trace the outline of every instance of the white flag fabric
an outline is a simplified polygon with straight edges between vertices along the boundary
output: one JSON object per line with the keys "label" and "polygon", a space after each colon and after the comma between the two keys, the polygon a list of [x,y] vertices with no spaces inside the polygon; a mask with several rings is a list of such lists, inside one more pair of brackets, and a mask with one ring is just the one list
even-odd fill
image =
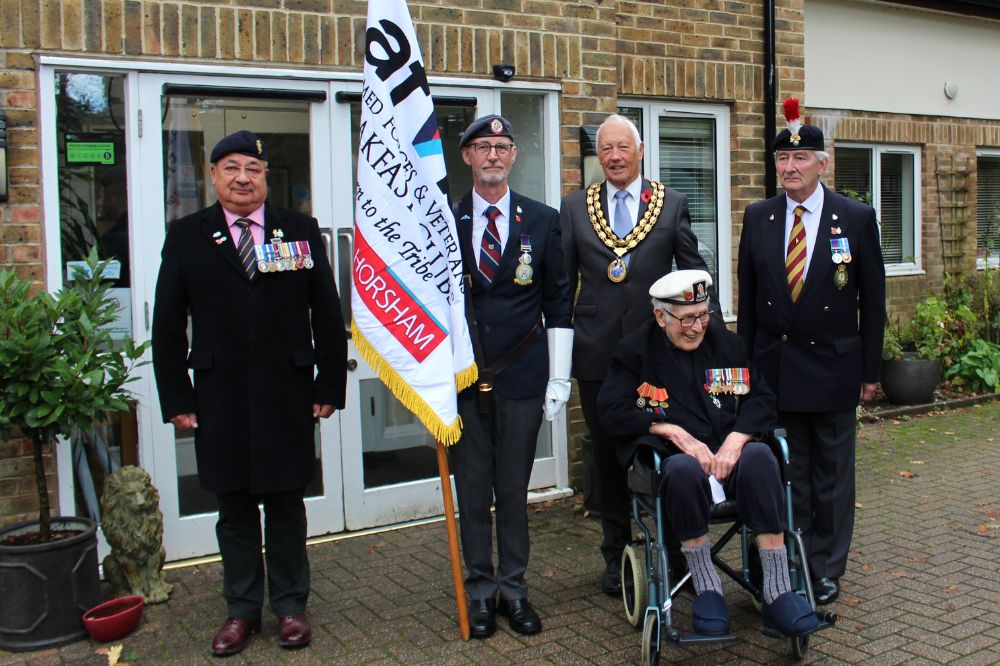
{"label": "white flag fabric", "polygon": [[369,2],[361,112],[355,212],[352,300],[352,334],[357,349],[401,403],[414,413],[437,440],[447,445],[457,442],[462,428],[457,409],[457,393],[477,380],[477,371],[465,316],[462,283],[462,264],[454,218],[448,203],[446,169],[437,122],[411,18],[404,0],[374,0]]}

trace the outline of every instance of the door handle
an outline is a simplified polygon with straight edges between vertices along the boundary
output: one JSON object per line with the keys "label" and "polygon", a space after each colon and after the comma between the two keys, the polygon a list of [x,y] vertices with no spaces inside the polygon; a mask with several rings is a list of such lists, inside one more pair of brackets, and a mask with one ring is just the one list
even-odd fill
{"label": "door handle", "polygon": [[348,371],[353,371],[358,368],[358,361],[352,358],[347,360],[347,367]]}

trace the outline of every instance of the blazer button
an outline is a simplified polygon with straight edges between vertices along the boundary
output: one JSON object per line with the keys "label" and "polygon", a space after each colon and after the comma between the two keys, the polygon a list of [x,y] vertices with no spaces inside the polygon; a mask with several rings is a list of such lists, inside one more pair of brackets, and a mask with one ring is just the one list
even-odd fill
{"label": "blazer button", "polygon": [[783,334],[781,337],[782,342],[783,341],[787,341],[788,339],[788,338],[787,334]]}
{"label": "blazer button", "polygon": [[829,311],[829,306],[824,306],[823,310],[825,311]]}
{"label": "blazer button", "polygon": [[766,302],[769,307],[773,305],[772,304],[771,301],[766,301]]}
{"label": "blazer button", "polygon": [[484,331],[488,333],[489,331],[490,333],[491,329],[489,325],[484,325]]}
{"label": "blazer button", "polygon": [[810,341],[810,345],[814,345],[816,344],[815,341]]}

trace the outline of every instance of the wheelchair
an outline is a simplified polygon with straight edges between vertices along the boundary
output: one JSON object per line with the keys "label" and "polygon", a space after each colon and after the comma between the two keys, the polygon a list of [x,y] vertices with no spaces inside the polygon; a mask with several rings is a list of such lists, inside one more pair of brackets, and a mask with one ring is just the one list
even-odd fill
{"label": "wheelchair", "polygon": [[[653,465],[637,454],[628,471],[628,482],[632,495],[632,515],[641,536],[624,548],[621,568],[622,594],[626,618],[633,627],[642,626],[642,665],[650,666],[658,665],[663,637],[678,645],[714,644],[735,641],[733,634],[707,636],[698,634],[682,634],[673,625],[671,612],[672,600],[691,578],[675,538],[673,549],[668,541],[672,536],[665,527],[665,514],[658,491],[662,456],[653,450]],[[760,611],[763,603],[761,566],[755,543],[747,527],[739,520],[735,501],[728,499],[712,506],[710,525],[730,524],[711,547],[712,560],[718,571],[727,575],[751,595],[755,608]],[[788,528],[785,537],[791,586],[793,590],[807,599],[814,610],[816,605],[801,535],[793,527],[789,466],[790,460],[785,430],[776,428],[768,441],[778,461],[785,492]],[[788,637],[772,629],[764,628],[762,633],[774,638],[789,638],[794,657],[801,660],[808,652],[810,635]],[[720,552],[738,534],[740,538],[742,565],[737,571],[721,558]],[[816,632],[834,626],[837,618],[833,612],[816,611],[819,622]]]}

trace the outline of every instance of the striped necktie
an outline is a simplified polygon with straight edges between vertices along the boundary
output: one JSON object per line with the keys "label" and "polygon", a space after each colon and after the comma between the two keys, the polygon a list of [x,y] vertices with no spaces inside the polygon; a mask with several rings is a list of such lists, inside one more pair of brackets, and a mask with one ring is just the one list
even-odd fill
{"label": "striped necktie", "polygon": [[806,234],[802,218],[805,208],[798,205],[793,211],[794,221],[788,243],[786,254],[786,279],[789,289],[792,302],[796,302],[802,290],[804,283],[804,275],[806,263],[807,249]]}
{"label": "striped necktie", "polygon": [[501,255],[501,244],[496,219],[501,214],[497,207],[490,205],[482,213],[489,220],[482,239],[479,263],[479,269],[489,285],[493,283],[499,266]]}
{"label": "striped necktie", "polygon": [[250,227],[252,221],[246,218],[239,218],[234,223],[242,229],[241,234],[238,240],[237,251],[240,260],[246,272],[249,279],[253,278],[257,271],[257,265],[254,247],[254,242]]}

